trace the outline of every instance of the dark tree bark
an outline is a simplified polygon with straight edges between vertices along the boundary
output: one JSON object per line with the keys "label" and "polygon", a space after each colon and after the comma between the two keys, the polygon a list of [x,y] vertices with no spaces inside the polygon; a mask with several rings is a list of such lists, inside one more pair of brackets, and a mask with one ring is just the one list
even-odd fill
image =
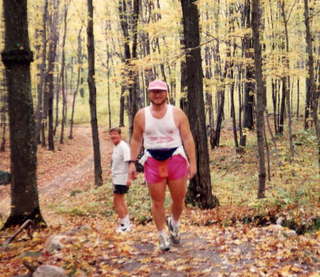
{"label": "dark tree bark", "polygon": [[239,151],[244,152],[244,148],[241,146],[246,144],[243,142],[244,136],[243,128],[242,123],[243,103],[243,91],[244,83],[242,79],[243,74],[244,76],[244,71],[242,67],[243,66],[239,66],[239,73],[238,92],[238,111],[239,117],[238,121],[240,141],[239,142]]}
{"label": "dark tree bark", "polygon": [[1,114],[0,119],[0,125],[1,129],[0,130],[2,132],[2,136],[0,146],[0,152],[5,152],[6,146],[6,124],[7,126],[6,119],[6,113],[2,113],[4,114]]}
{"label": "dark tree bark", "polygon": [[[179,104],[181,109],[186,113],[188,112],[187,92],[187,80],[186,63],[185,59],[181,59],[180,65],[181,69],[181,84],[180,82],[181,87],[181,91],[182,95],[180,98],[180,102]],[[183,49],[186,47],[183,38],[183,34],[181,34],[180,45],[181,49]],[[184,23],[182,22],[181,22],[182,24]]]}
{"label": "dark tree bark", "polygon": [[285,112],[286,94],[284,87],[283,85],[282,89],[281,102],[279,100],[280,108],[279,120],[278,129],[278,135],[283,135],[284,128]]}
{"label": "dark tree bark", "polygon": [[296,118],[299,119],[300,115],[300,80],[298,76],[297,81],[297,99],[296,114]]}
{"label": "dark tree bark", "polygon": [[[215,64],[214,75],[215,79],[219,84],[217,88],[216,99],[216,107],[217,113],[215,125],[216,123],[216,128],[211,130],[210,136],[210,140],[211,148],[218,147],[220,143],[220,139],[222,123],[224,118],[225,94],[225,80],[227,72],[228,67],[228,63],[226,62],[223,71],[222,69],[222,65],[220,51],[220,45],[219,40],[217,40],[214,47],[213,51],[214,55],[213,56]],[[220,0],[215,2],[217,6],[216,7],[214,17],[216,17],[215,27],[215,31],[218,36],[219,29],[219,22],[220,4]]]}
{"label": "dark tree bark", "polygon": [[[119,9],[120,21],[125,41],[124,46],[125,67],[126,71],[122,73],[128,78],[128,82],[127,87],[129,92],[128,99],[128,105],[129,127],[129,134],[132,135],[133,125],[133,121],[134,117],[140,106],[140,102],[138,72],[134,68],[132,61],[137,58],[137,42],[138,34],[137,30],[140,7],[140,0],[133,0],[133,4],[131,18],[131,24],[129,24],[129,9],[126,0],[119,0]],[[131,41],[132,47],[130,51],[130,43]]]}
{"label": "dark tree bark", "polygon": [[219,203],[218,199],[212,194],[210,171],[209,164],[209,157],[207,139],[207,135],[204,131],[206,127],[205,120],[204,102],[203,95],[203,74],[201,62],[199,27],[199,12],[194,0],[182,0],[183,21],[184,37],[184,43],[187,50],[186,53],[186,72],[187,76],[186,80],[188,95],[188,105],[187,114],[190,120],[192,118],[191,130],[195,140],[198,172],[190,182],[186,201],[203,209],[215,208]]}
{"label": "dark tree bark", "polygon": [[[237,130],[236,117],[234,101],[235,80],[234,73],[234,68],[235,70],[234,64],[236,48],[236,44],[234,39],[233,38],[232,43],[230,42],[230,46],[227,54],[227,58],[231,60],[228,71],[228,79],[231,80],[230,89],[230,107],[232,122],[233,135],[234,139],[235,147],[236,152],[240,154],[241,150],[239,147],[238,137]],[[229,32],[232,33],[235,31],[234,20],[235,22],[234,15],[234,5],[230,5],[229,8],[230,15],[229,26]],[[232,52],[231,49],[231,44],[233,48],[233,49]]]}
{"label": "dark tree bark", "polygon": [[2,134],[0,141],[0,152],[5,152],[6,148],[7,136],[6,138],[7,128],[7,120],[8,110],[7,101],[8,103],[7,94],[7,89],[5,83],[5,73],[4,71],[0,73],[1,74],[0,79],[0,131]]}
{"label": "dark tree bark", "polygon": [[252,15],[253,46],[254,48],[255,74],[256,84],[257,106],[256,108],[257,112],[257,122],[256,127],[258,148],[259,160],[259,179],[258,194],[258,198],[265,198],[266,169],[265,160],[265,154],[264,145],[265,141],[264,132],[264,114],[266,103],[266,91],[265,82],[263,78],[262,65],[262,54],[260,38],[259,34],[261,21],[261,7],[260,0],[253,0]]}
{"label": "dark tree bark", "polygon": [[[151,16],[154,9],[154,5],[152,0],[146,0],[142,6],[141,11],[141,20],[142,24],[149,24],[151,21]],[[151,44],[150,37],[148,32],[144,31],[145,32],[141,32],[140,36],[141,36],[140,40],[142,44],[143,52],[144,57],[150,55],[151,53]],[[155,79],[155,76],[153,76],[153,72],[151,67],[149,64],[144,71],[144,78],[143,78],[145,86],[146,88],[149,83],[150,82]]]}
{"label": "dark tree bark", "polygon": [[128,99],[129,98],[124,96],[125,92],[127,88],[129,89],[128,85],[126,84],[127,80],[127,71],[129,76],[130,75],[129,71],[131,55],[130,46],[129,21],[128,23],[128,10],[126,0],[119,0],[119,11],[120,23],[124,38],[124,60],[123,58],[124,67],[122,70],[121,96],[120,97],[120,126],[124,126],[124,118],[125,106],[126,98]]}
{"label": "dark tree bark", "polygon": [[[251,35],[246,35],[243,40],[243,49],[246,60],[247,58],[246,69],[246,78],[244,92],[244,108],[243,127],[253,131],[254,125],[253,109],[254,105],[254,82],[253,84],[254,76],[254,71],[253,66],[250,61],[253,59],[252,48],[253,48]],[[244,7],[244,20],[243,18],[245,28],[251,28],[252,23],[251,12],[251,5],[250,0],[246,0]],[[246,146],[246,138],[244,137],[241,141],[244,143],[240,146]]]}
{"label": "dark tree bark", "polygon": [[90,91],[89,97],[90,111],[91,119],[92,137],[93,143],[94,161],[95,183],[96,186],[100,186],[103,184],[101,163],[100,144],[99,139],[98,124],[97,120],[96,99],[96,91],[95,78],[94,80],[95,74],[95,58],[94,37],[93,26],[94,28],[93,13],[93,5],[92,0],[88,0],[87,3],[88,7],[87,40],[88,62],[88,79],[89,93]]}
{"label": "dark tree bark", "polygon": [[230,90],[231,108],[231,116],[232,120],[233,134],[235,146],[236,152],[239,153],[241,152],[241,149],[239,147],[238,137],[237,130],[236,117],[234,101],[234,94],[235,86],[233,78],[234,78],[233,73],[233,69],[232,69],[230,74],[230,78],[233,80],[231,86]]}
{"label": "dark tree bark", "polygon": [[45,92],[45,96],[46,100],[45,100],[48,113],[48,149],[52,151],[56,150],[55,149],[54,142],[54,121],[53,112],[54,90],[54,73],[56,57],[56,53],[59,35],[58,34],[57,26],[58,22],[58,14],[59,0],[55,0],[53,3],[53,14],[51,15],[50,30],[49,52],[48,55],[48,65],[46,77]]}
{"label": "dark tree bark", "polygon": [[125,103],[125,89],[123,85],[121,85],[121,89],[120,102],[120,110],[119,125],[120,127],[124,127],[125,126],[124,123],[124,119]]}
{"label": "dark tree bark", "polygon": [[[130,67],[129,74],[131,81],[131,83],[129,87],[129,103],[128,101],[129,109],[128,111],[129,115],[129,131],[130,135],[132,134],[133,126],[133,120],[135,115],[139,109],[140,108],[139,77],[138,73],[133,67],[130,60]],[[138,24],[140,1],[142,0],[133,0],[133,4],[132,35],[133,35],[132,40],[132,54],[131,56],[132,60],[133,60],[137,59],[137,55],[138,33]]]}
{"label": "dark tree bark", "polygon": [[10,129],[11,163],[11,172],[12,176],[11,185],[11,210],[10,215],[2,228],[7,228],[14,225],[22,225],[27,219],[31,219],[35,226],[46,226],[40,211],[37,187],[36,169],[37,167],[37,144],[35,134],[35,123],[31,89],[30,65],[33,60],[33,54],[30,48],[29,43],[27,9],[27,0],[16,1],[10,0],[3,0],[5,24],[5,49],[2,53],[2,60],[5,66],[8,94]]}
{"label": "dark tree bark", "polygon": [[278,111],[277,106],[278,92],[276,88],[276,83],[274,79],[272,79],[272,96],[273,110],[274,128],[276,135],[278,132],[278,117],[277,115]]}

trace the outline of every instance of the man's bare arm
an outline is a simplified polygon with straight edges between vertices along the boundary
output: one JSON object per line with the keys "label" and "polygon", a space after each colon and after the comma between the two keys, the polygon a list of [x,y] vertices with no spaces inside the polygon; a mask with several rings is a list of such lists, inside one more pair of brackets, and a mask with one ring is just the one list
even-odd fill
{"label": "man's bare arm", "polygon": [[[143,134],[144,120],[144,114],[143,110],[139,110],[135,116],[133,126],[133,131],[130,142],[131,160],[136,160],[141,148]],[[135,164],[130,162],[129,167],[129,180],[135,179],[137,174]]]}
{"label": "man's bare arm", "polygon": [[182,110],[177,110],[177,113],[179,121],[179,128],[182,141],[185,150],[189,160],[190,166],[190,174],[189,178],[191,178],[196,174],[197,170],[196,156],[194,139],[193,138],[190,128],[189,120],[188,119],[184,112],[180,111]]}
{"label": "man's bare arm", "polygon": [[143,119],[144,113],[143,115],[143,110],[139,110],[136,115],[134,119],[133,131],[132,136],[130,142],[131,156],[131,160],[136,160],[141,148],[143,133],[143,125],[144,117]]}

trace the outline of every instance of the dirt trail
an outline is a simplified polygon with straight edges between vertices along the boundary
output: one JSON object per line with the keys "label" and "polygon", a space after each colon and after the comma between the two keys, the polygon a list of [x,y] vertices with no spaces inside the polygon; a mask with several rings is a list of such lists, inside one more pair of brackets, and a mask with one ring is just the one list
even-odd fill
{"label": "dirt trail", "polygon": [[[92,183],[94,179],[93,178],[94,163],[93,156],[91,137],[91,129],[87,128],[83,128],[83,134],[86,139],[90,141],[90,148],[88,149],[88,153],[86,157],[78,163],[70,168],[66,168],[64,172],[53,178],[52,181],[40,185],[39,191],[42,196],[48,196],[51,194],[55,194],[61,189],[65,190],[66,189],[70,190],[75,189],[74,184],[81,182],[89,177],[91,178],[89,182]],[[100,147],[101,157],[105,156],[110,159],[111,152],[112,146],[111,142],[106,140],[103,134],[100,134]]]}
{"label": "dirt trail", "polygon": [[[57,150],[49,156],[49,160],[45,157],[41,157],[44,151],[46,156],[49,151],[40,149],[38,157],[38,190],[40,199],[46,199],[46,201],[54,200],[61,192],[66,193],[73,191],[71,190],[80,189],[83,185],[92,184],[94,181],[93,170],[94,166],[92,146],[91,129],[89,126],[83,126],[75,128],[75,139],[67,142],[63,146],[56,144]],[[100,131],[100,150],[102,158],[102,163],[105,171],[109,164],[109,161],[111,157],[112,145],[108,139],[106,133]],[[5,217],[9,215],[10,199],[10,193],[9,186],[0,188],[0,217]],[[82,152],[75,157],[73,155],[78,150]]]}

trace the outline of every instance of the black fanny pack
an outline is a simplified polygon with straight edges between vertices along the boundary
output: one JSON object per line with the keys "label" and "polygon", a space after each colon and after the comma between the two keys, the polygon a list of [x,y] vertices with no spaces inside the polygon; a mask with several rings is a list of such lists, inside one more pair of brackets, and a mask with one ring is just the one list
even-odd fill
{"label": "black fanny pack", "polygon": [[166,160],[172,156],[172,155],[178,147],[174,147],[176,148],[157,149],[147,149],[147,150],[151,155],[153,158],[159,161],[163,161]]}

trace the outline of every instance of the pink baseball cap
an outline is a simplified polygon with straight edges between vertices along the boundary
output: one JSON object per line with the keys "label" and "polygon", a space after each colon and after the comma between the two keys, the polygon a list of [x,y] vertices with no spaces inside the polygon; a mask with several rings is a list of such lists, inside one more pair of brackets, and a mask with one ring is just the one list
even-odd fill
{"label": "pink baseball cap", "polygon": [[161,90],[166,91],[168,90],[168,86],[167,85],[164,81],[160,80],[155,80],[151,82],[150,81],[148,88],[148,90]]}

